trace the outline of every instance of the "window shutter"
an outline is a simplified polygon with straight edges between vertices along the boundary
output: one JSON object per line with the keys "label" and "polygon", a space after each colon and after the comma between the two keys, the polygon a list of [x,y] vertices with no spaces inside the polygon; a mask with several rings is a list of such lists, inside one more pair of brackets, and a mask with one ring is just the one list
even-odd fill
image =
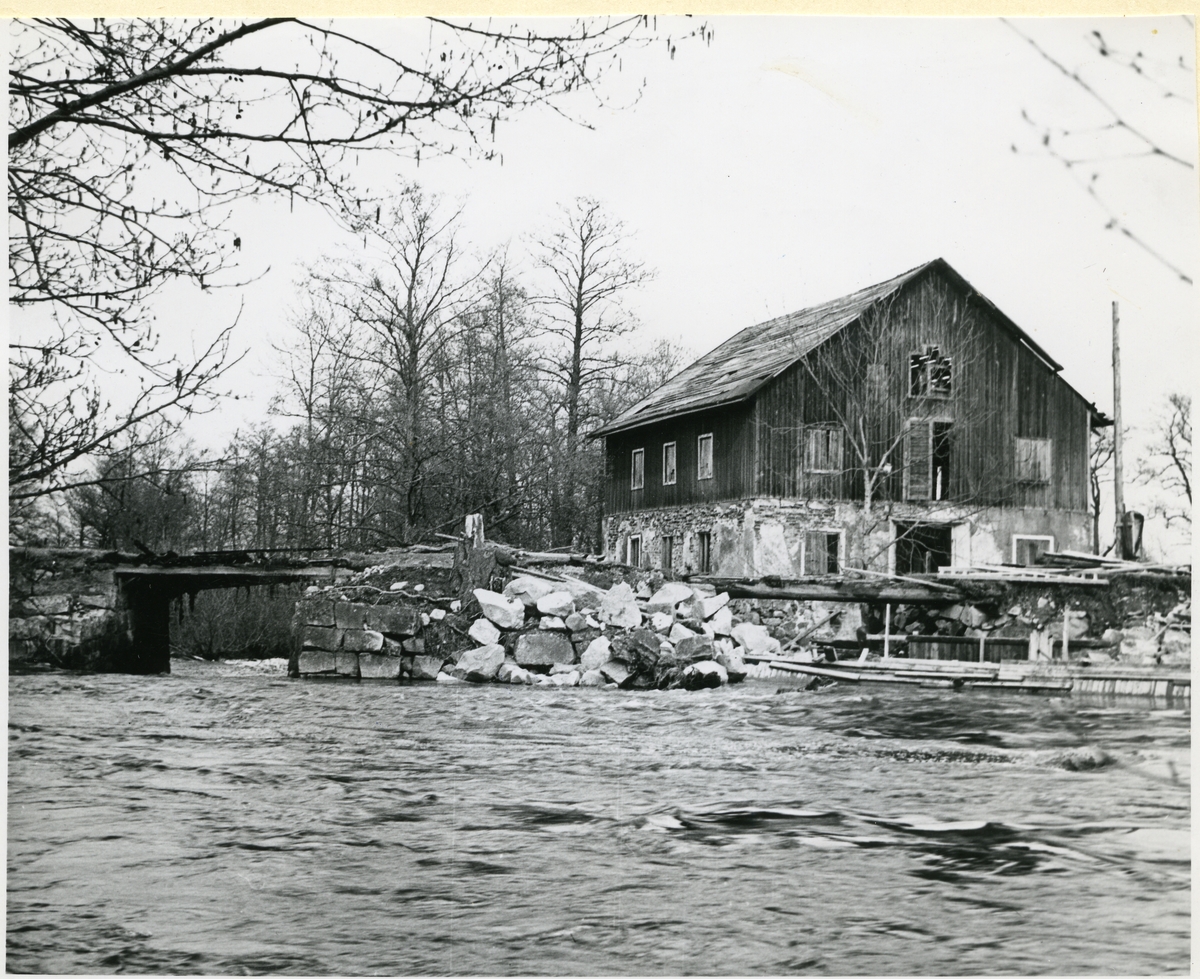
{"label": "window shutter", "polygon": [[839,472],[842,468],[843,440],[843,432],[840,427],[822,426],[804,428],[804,470],[808,472]]}
{"label": "window shutter", "polygon": [[805,449],[804,462],[804,470],[811,472],[818,468],[817,461],[818,463],[819,448],[817,439],[818,431],[812,428],[808,428],[804,430],[804,445]]}
{"label": "window shutter", "polygon": [[1052,442],[1050,439],[1038,440],[1036,447],[1037,453],[1038,479],[1042,482],[1050,482],[1052,471],[1052,461],[1051,454]]}
{"label": "window shutter", "polygon": [[1022,438],[1018,437],[1015,441],[1015,467],[1018,481],[1038,484],[1051,482],[1052,473],[1052,439],[1044,439]]}
{"label": "window shutter", "polygon": [[812,575],[822,575],[827,573],[827,557],[826,534],[822,532],[811,532],[806,533],[805,548],[805,574]]}
{"label": "window shutter", "polygon": [[929,500],[932,495],[931,462],[931,428],[929,422],[915,419],[909,421],[905,436],[904,455],[905,471],[904,475],[905,495],[906,500]]}

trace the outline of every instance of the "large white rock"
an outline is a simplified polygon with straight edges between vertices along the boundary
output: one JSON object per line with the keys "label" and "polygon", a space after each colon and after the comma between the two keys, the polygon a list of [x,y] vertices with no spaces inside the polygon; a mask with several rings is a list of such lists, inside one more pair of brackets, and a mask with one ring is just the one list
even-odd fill
{"label": "large white rock", "polygon": [[558,590],[559,586],[551,582],[530,576],[521,576],[508,583],[504,589],[504,596],[511,599],[519,599],[526,607],[536,608],[537,600]]}
{"label": "large white rock", "polygon": [[496,678],[499,682],[514,684],[532,685],[534,681],[533,674],[518,665],[515,661],[506,659],[498,670]]}
{"label": "large white rock", "polygon": [[765,627],[746,622],[743,622],[732,628],[731,633],[734,639],[750,653],[760,655],[778,653],[780,649],[780,643],[773,638]]}
{"label": "large white rock", "polygon": [[485,617],[476,620],[468,631],[468,635],[481,646],[486,646],[497,643],[500,639],[501,633],[495,624]]}
{"label": "large white rock", "polygon": [[473,593],[486,617],[501,629],[518,629],[523,625],[525,614],[525,604],[519,599],[509,599],[499,594],[486,589],[475,589]]}
{"label": "large white rock", "polygon": [[459,684],[464,683],[467,681],[455,677],[443,672],[439,672],[436,677],[436,682],[446,684]]}
{"label": "large white rock", "polygon": [[685,668],[681,678],[683,686],[688,689],[700,689],[708,687],[717,687],[729,681],[727,670],[714,660],[706,660],[692,664]]}
{"label": "large white rock", "polygon": [[578,610],[598,608],[606,593],[605,590],[578,579],[564,575],[562,582],[555,586],[560,590],[564,590],[570,593]]}
{"label": "large white rock", "polygon": [[617,684],[623,683],[630,675],[628,668],[621,662],[614,660],[610,660],[599,667],[599,671],[605,679]]}
{"label": "large white rock", "polygon": [[710,619],[719,611],[727,606],[730,599],[727,592],[723,592],[713,597],[702,599],[703,618]]}
{"label": "large white rock", "polygon": [[449,671],[452,676],[476,682],[488,682],[494,679],[505,659],[504,647],[498,643],[474,649],[463,651],[454,667]]}
{"label": "large white rock", "polygon": [[680,623],[676,622],[672,626],[666,638],[672,643],[677,643],[681,640],[698,634]]}
{"label": "large white rock", "polygon": [[660,589],[651,596],[648,602],[648,608],[650,612],[660,611],[673,612],[676,605],[684,601],[691,600],[693,596],[691,587],[679,582],[666,582]]}
{"label": "large white rock", "polygon": [[585,671],[580,678],[579,685],[587,687],[595,687],[604,686],[606,682],[601,672],[597,669]]}
{"label": "large white rock", "polygon": [[572,669],[571,671],[564,673],[551,674],[551,679],[554,684],[558,686],[578,686],[581,677],[580,673]]}
{"label": "large white rock", "polygon": [[742,658],[731,651],[718,649],[714,657],[715,661],[726,670],[728,682],[733,683],[738,683],[744,680],[747,674],[747,668]]}
{"label": "large white rock", "polygon": [[611,643],[608,638],[601,636],[592,641],[581,656],[580,665],[584,671],[594,671],[610,659],[611,651]]}
{"label": "large white rock", "polygon": [[641,625],[642,616],[634,598],[633,592],[627,583],[621,582],[608,591],[601,603],[598,615],[601,622],[621,628],[632,629]]}
{"label": "large white rock", "polygon": [[539,598],[536,603],[537,611],[543,615],[553,616],[563,619],[575,612],[575,603],[571,594],[566,591],[556,591]]}
{"label": "large white rock", "polygon": [[720,636],[730,636],[733,627],[731,610],[726,606],[717,611],[709,618],[705,624],[710,627],[715,635]]}
{"label": "large white rock", "polygon": [[672,614],[665,612],[654,612],[651,617],[651,626],[655,632],[664,633],[669,632],[675,620]]}

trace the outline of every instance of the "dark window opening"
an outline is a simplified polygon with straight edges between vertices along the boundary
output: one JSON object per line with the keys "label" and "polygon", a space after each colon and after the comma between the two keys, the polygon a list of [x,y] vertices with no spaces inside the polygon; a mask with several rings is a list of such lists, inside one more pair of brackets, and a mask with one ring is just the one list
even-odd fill
{"label": "dark window opening", "polygon": [[947,525],[923,524],[906,524],[896,523],[896,561],[895,570],[897,574],[911,574],[915,573],[936,574],[939,567],[950,566],[952,545],[951,526]]}
{"label": "dark window opening", "polygon": [[662,540],[662,555],[661,566],[663,570],[670,570],[673,566],[673,538],[669,536],[664,536]]}
{"label": "dark window opening", "polygon": [[628,564],[634,567],[641,567],[641,536],[633,536],[629,538],[628,555]]}
{"label": "dark window opening", "polygon": [[702,531],[697,533],[698,566],[698,573],[705,574],[711,572],[711,533],[707,531]]}
{"label": "dark window opening", "polygon": [[950,358],[942,356],[938,347],[929,345],[924,348],[924,353],[911,353],[909,370],[910,384],[910,397],[938,397],[945,398],[951,396],[951,384],[952,374]]}
{"label": "dark window opening", "polygon": [[931,480],[932,500],[948,500],[950,496],[950,473],[952,440],[951,423],[934,422],[932,426],[932,476]]}

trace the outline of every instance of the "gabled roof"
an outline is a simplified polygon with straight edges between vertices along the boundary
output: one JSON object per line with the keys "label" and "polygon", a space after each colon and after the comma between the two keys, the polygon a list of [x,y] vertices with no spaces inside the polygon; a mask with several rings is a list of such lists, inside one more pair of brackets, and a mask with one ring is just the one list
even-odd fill
{"label": "gabled roof", "polygon": [[976,295],[999,314],[1001,321],[1055,373],[1063,368],[944,261],[939,257],[893,278],[832,301],[748,327],[703,356],[612,421],[592,431],[590,437],[600,437],[680,415],[744,401],[793,364],[859,318],[871,305],[895,295],[905,286],[934,267],[940,268],[970,294]]}

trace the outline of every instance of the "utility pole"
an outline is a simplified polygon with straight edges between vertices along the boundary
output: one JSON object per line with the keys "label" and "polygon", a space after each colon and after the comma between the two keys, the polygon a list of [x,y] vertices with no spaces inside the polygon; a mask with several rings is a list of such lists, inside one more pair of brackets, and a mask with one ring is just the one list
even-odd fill
{"label": "utility pole", "polygon": [[1121,390],[1119,328],[1119,317],[1118,302],[1114,300],[1112,304],[1112,355],[1114,422],[1113,447],[1114,482],[1114,502],[1116,525],[1116,536],[1114,548],[1115,556],[1124,558],[1124,550],[1123,540],[1124,520]]}

